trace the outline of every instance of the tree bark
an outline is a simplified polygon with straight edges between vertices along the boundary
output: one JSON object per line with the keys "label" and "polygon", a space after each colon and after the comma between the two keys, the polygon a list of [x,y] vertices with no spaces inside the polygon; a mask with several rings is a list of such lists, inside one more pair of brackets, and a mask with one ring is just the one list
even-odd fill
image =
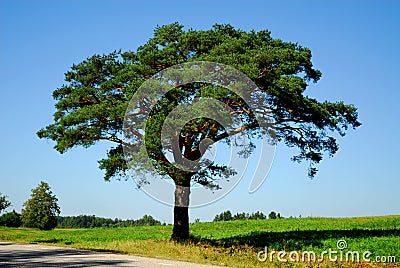
{"label": "tree bark", "polygon": [[176,241],[184,241],[189,239],[189,217],[188,213],[189,203],[190,187],[190,183],[189,186],[182,186],[176,185],[175,194],[174,218],[174,225],[171,240]]}

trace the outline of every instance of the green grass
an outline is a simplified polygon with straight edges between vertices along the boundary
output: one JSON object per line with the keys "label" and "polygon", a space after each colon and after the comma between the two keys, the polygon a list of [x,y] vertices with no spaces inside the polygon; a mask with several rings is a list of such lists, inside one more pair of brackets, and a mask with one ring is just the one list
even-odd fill
{"label": "green grass", "polygon": [[[151,257],[162,258],[235,267],[260,267],[283,266],[275,257],[273,263],[257,261],[257,252],[268,246],[268,251],[275,250],[282,250],[288,253],[292,251],[302,252],[312,250],[318,255],[328,249],[337,250],[337,241],[341,239],[346,240],[348,247],[342,251],[357,251],[361,253],[368,250],[372,252],[370,259],[374,260],[376,256],[396,256],[396,260],[400,261],[400,216],[385,216],[383,217],[336,218],[304,218],[268,220],[257,220],[222,222],[199,223],[191,224],[191,233],[194,237],[190,243],[180,244],[168,241],[172,231],[172,226],[161,226],[103,229],[57,229],[50,231],[42,231],[34,229],[18,228],[0,228],[0,241],[11,241],[25,243],[37,243],[86,249],[117,252]],[[327,258],[322,264],[315,263],[299,262],[290,263],[292,267],[352,266],[357,264],[352,262],[340,263],[329,262]],[[382,265],[363,263],[360,267],[396,267],[394,263]]]}

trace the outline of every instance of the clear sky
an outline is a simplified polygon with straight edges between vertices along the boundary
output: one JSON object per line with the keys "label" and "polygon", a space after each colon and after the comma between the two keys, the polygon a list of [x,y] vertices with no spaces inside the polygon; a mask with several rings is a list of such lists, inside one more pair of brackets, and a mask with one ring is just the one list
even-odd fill
{"label": "clear sky", "polygon": [[324,216],[331,217],[400,214],[399,122],[400,34],[400,1],[100,1],[1,1],[0,3],[0,149],[0,192],[9,196],[15,210],[19,211],[33,188],[42,180],[48,182],[59,199],[62,215],[74,215],[87,214],[115,218],[137,218],[149,213],[161,221],[172,222],[172,208],[155,201],[136,188],[132,180],[104,182],[102,172],[98,168],[97,160],[105,155],[109,144],[103,144],[87,149],[77,148],[61,155],[53,149],[54,142],[37,139],[36,131],[52,122],[52,115],[55,111],[52,91],[63,84],[64,74],[71,66],[94,54],[108,53],[116,49],[133,50],[148,40],[156,26],[178,21],[187,28],[208,29],[215,23],[229,23],[244,30],[269,29],[275,38],[296,42],[312,49],[314,66],[322,71],[323,76],[317,84],[310,87],[307,94],[320,100],[343,100],[358,107],[362,126],[339,141],[340,149],[333,158],[326,158],[319,166],[319,173],[313,181],[307,177],[307,165],[293,163],[289,159],[293,152],[282,145],[277,147],[274,163],[267,180],[254,195],[247,192],[249,181],[246,177],[230,194],[213,204],[190,210],[191,219],[211,220],[216,214],[228,209],[234,212],[251,212],[259,210],[266,214],[273,210],[284,216]]}

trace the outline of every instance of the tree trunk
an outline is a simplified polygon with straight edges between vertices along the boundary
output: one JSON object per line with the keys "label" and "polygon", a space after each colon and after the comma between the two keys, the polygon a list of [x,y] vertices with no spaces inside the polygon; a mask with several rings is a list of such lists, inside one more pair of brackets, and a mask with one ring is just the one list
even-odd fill
{"label": "tree trunk", "polygon": [[182,186],[176,185],[175,194],[174,218],[174,225],[171,240],[176,241],[184,241],[189,239],[189,219],[188,210],[189,204],[190,186]]}

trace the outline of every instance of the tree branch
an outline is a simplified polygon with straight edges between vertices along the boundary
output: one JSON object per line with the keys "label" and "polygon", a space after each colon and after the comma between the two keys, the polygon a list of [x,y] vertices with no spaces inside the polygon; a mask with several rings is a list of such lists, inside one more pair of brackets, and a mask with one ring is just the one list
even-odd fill
{"label": "tree branch", "polygon": [[255,128],[259,126],[258,123],[253,123],[251,124],[242,126],[235,129],[231,131],[227,131],[216,136],[214,141],[216,142],[225,138],[229,136],[231,136],[241,132],[245,130]]}

